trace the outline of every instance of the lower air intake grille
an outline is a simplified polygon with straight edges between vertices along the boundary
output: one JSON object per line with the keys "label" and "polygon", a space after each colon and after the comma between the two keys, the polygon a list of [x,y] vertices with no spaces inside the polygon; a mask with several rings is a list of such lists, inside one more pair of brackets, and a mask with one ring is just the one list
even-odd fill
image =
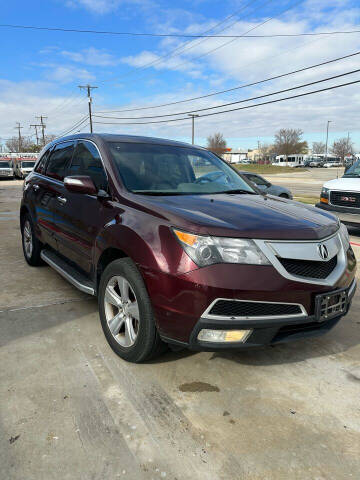
{"label": "lower air intake grille", "polygon": [[289,273],[297,276],[320,279],[324,279],[328,277],[332,272],[335,268],[337,264],[337,255],[327,262],[315,261],[299,260],[278,258],[279,261],[283,266]]}
{"label": "lower air intake grille", "polygon": [[218,300],[213,306],[208,314],[229,317],[252,317],[275,316],[282,316],[298,314],[302,314],[302,310],[298,305],[270,303],[254,302],[223,300]]}

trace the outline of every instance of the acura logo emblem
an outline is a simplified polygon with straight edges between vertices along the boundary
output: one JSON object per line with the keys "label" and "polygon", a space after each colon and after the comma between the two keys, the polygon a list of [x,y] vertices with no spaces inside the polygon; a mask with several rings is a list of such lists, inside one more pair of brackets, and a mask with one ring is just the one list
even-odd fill
{"label": "acura logo emblem", "polygon": [[319,244],[318,247],[318,252],[320,257],[324,260],[326,260],[329,256],[329,254],[327,246],[324,244]]}

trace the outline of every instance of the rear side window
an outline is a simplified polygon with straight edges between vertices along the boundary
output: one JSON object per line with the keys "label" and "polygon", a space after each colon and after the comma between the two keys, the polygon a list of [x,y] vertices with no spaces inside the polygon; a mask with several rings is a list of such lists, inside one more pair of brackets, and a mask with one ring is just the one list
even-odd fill
{"label": "rear side window", "polygon": [[61,181],[63,180],[68,166],[71,160],[73,154],[74,148],[74,142],[65,142],[60,144],[56,145],[50,156],[46,170],[46,175],[50,177]]}
{"label": "rear side window", "polygon": [[51,149],[48,149],[42,156],[35,169],[36,172],[41,174],[45,174],[47,159],[48,161],[49,154]]}
{"label": "rear side window", "polygon": [[93,143],[85,141],[79,141],[77,144],[71,165],[68,171],[67,175],[85,175],[91,177],[97,189],[107,190],[107,180],[103,165],[98,151]]}

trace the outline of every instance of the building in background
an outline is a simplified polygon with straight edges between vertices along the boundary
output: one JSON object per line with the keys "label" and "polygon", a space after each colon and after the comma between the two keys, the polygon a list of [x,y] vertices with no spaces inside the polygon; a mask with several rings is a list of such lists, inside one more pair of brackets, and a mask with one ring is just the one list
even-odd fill
{"label": "building in background", "polygon": [[241,149],[235,149],[227,148],[227,150],[222,156],[223,159],[229,163],[234,163],[232,164],[241,163],[248,160],[248,152]]}

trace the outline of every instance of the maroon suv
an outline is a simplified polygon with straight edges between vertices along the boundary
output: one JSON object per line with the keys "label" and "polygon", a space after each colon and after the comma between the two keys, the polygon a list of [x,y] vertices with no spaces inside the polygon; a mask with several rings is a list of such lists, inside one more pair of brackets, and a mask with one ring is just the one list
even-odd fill
{"label": "maroon suv", "polygon": [[346,229],[331,213],[281,198],[263,194],[225,162],[205,149],[162,139],[114,135],[80,134],[56,140],[43,149],[33,172],[25,179],[20,215],[24,255],[30,266],[44,261],[80,290],[98,297],[100,318],[106,338],[115,352],[128,361],[141,362],[157,354],[165,343],[197,350],[233,349],[270,344],[327,333],[347,312],[356,288],[355,278],[356,262]]}

